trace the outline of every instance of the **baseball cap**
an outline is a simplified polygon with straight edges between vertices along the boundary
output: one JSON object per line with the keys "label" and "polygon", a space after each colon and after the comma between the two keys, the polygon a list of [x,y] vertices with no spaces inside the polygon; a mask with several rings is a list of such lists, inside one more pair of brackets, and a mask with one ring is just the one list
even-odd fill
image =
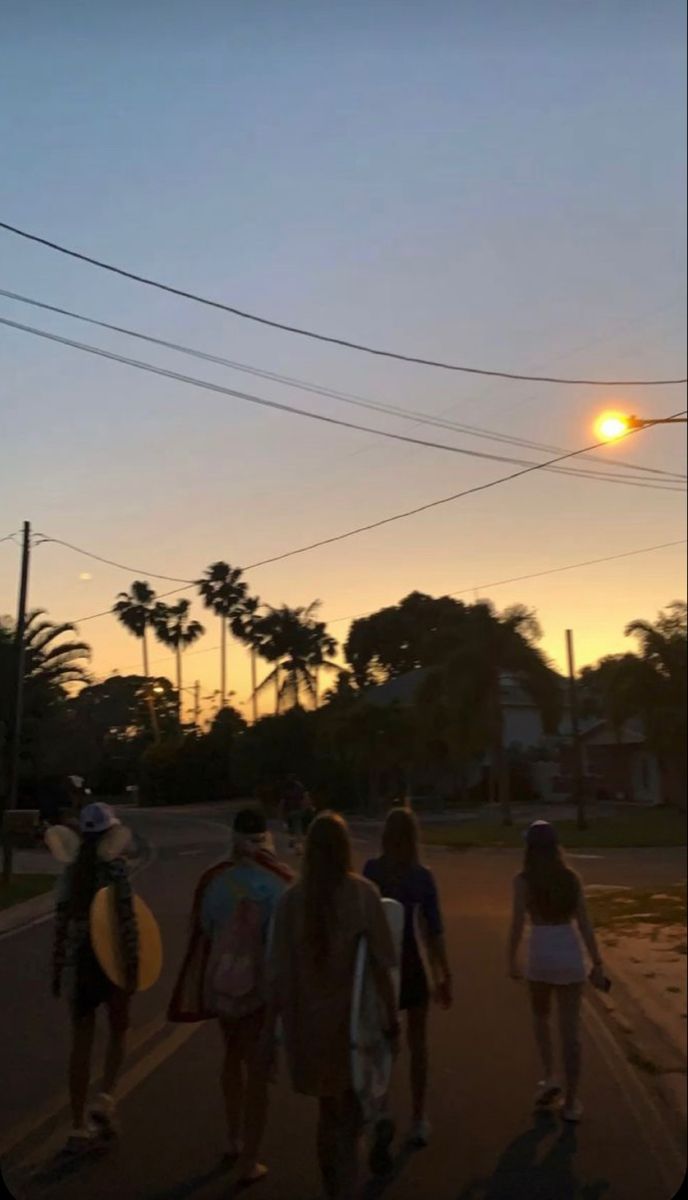
{"label": "baseball cap", "polygon": [[558,845],[558,836],[554,826],[545,820],[535,820],[528,828],[525,833],[525,838],[526,842],[529,847],[548,847]]}
{"label": "baseball cap", "polygon": [[238,834],[249,837],[256,836],[263,834],[267,831],[267,822],[264,814],[260,811],[254,808],[244,808],[237,813],[233,822],[233,831]]}
{"label": "baseball cap", "polygon": [[79,823],[82,833],[101,833],[121,824],[110,805],[99,802],[92,802],[83,807],[79,816]]}

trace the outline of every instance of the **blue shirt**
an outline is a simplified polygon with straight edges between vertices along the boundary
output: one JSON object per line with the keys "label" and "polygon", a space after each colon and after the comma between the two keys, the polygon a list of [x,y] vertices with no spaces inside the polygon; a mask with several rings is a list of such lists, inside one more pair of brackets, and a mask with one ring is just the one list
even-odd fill
{"label": "blue shirt", "polygon": [[402,949],[402,974],[423,968],[416,936],[416,919],[419,915],[423,919],[428,936],[439,936],[444,932],[436,884],[432,872],[420,864],[412,865],[401,873],[391,868],[383,856],[366,862],[363,871],[364,876],[377,885],[382,896],[396,900],[402,904],[405,916]]}

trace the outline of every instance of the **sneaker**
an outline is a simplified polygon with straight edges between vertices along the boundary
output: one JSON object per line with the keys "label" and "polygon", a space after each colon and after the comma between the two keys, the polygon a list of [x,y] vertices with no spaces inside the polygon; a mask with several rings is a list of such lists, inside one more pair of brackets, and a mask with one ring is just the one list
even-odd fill
{"label": "sneaker", "polygon": [[409,1143],[416,1148],[426,1148],[429,1144],[431,1133],[431,1128],[428,1120],[424,1118],[415,1122],[411,1130],[409,1138]]}
{"label": "sneaker", "polygon": [[97,1144],[98,1139],[96,1130],[90,1126],[85,1126],[72,1129],[63,1148],[62,1153],[70,1157],[76,1157],[82,1154],[90,1152]]}
{"label": "sneaker", "polygon": [[246,1164],[240,1171],[238,1181],[240,1187],[248,1187],[259,1182],[267,1176],[268,1172],[268,1167],[263,1164],[254,1161],[252,1164]]}
{"label": "sneaker", "polygon": [[116,1136],[119,1131],[115,1117],[116,1106],[112,1096],[105,1093],[100,1093],[95,1103],[89,1112],[90,1120],[97,1134],[106,1139],[110,1139]]}
{"label": "sneaker", "polygon": [[372,1143],[369,1158],[369,1167],[372,1174],[378,1176],[384,1176],[391,1172],[393,1165],[393,1161],[390,1150],[395,1134],[395,1126],[393,1120],[386,1116],[378,1119],[375,1125]]}
{"label": "sneaker", "polygon": [[573,1103],[562,1107],[561,1114],[562,1119],[567,1122],[576,1123],[582,1119],[583,1111],[583,1105],[578,1101],[574,1101]]}
{"label": "sneaker", "polygon": [[540,1081],[537,1087],[534,1103],[536,1107],[546,1107],[550,1105],[560,1096],[561,1088],[553,1079]]}

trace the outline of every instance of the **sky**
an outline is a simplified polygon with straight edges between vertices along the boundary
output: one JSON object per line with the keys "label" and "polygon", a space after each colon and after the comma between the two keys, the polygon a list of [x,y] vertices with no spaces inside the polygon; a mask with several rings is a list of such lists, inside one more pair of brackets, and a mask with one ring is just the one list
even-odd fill
{"label": "sky", "polygon": [[[215,3],[4,0],[0,52],[0,219],[107,261],[274,319],[407,354],[517,372],[608,378],[682,377],[686,374],[685,13],[679,0],[563,0],[310,3],[306,0]],[[34,529],[126,565],[119,571],[48,542],[34,548],[29,602],[59,620],[78,620],[107,609],[135,577],[169,589],[154,573],[193,580],[218,558],[240,567],[507,474],[510,466],[375,437],[260,408],[0,327],[0,538],[30,520]],[[412,590],[533,606],[544,629],[543,647],[558,667],[565,663],[565,628],[574,629],[578,665],[626,648],[624,624],[685,595],[685,545],[504,585],[497,581],[685,538],[685,499],[680,493],[539,472],[356,537],[246,573],[250,588],[269,604],[322,602],[322,616],[341,640],[350,617],[397,601]],[[481,378],[378,358],[269,329],[111,275],[0,231],[0,287],[275,372],[488,430],[575,450],[594,441],[593,418],[604,408],[662,417],[685,407],[685,387],[578,388]],[[0,316],[267,398],[413,436],[539,461],[547,455],[368,412],[0,299]],[[601,453],[646,467],[686,473],[685,427],[654,427]],[[140,670],[140,647],[109,615],[80,624],[97,677]],[[185,683],[200,679],[204,697],[219,687],[218,622],[196,603],[208,634],[185,659]],[[0,544],[0,613],[15,611],[20,550],[7,541]],[[246,653],[231,647],[230,686],[245,705],[250,681]],[[172,674],[170,653],[159,646],[151,656],[158,672]]]}

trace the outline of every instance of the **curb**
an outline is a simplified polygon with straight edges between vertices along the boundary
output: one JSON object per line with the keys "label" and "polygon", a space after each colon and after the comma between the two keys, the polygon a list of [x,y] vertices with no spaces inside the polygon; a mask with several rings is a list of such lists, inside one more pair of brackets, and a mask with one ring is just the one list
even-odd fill
{"label": "curb", "polygon": [[683,1129],[686,1118],[686,1060],[665,1030],[647,1015],[624,981],[609,963],[605,965],[614,987],[609,996],[589,989],[589,1000],[599,1013],[622,1047],[627,1061],[642,1079],[645,1085],[660,1101],[669,1120],[678,1118]]}

